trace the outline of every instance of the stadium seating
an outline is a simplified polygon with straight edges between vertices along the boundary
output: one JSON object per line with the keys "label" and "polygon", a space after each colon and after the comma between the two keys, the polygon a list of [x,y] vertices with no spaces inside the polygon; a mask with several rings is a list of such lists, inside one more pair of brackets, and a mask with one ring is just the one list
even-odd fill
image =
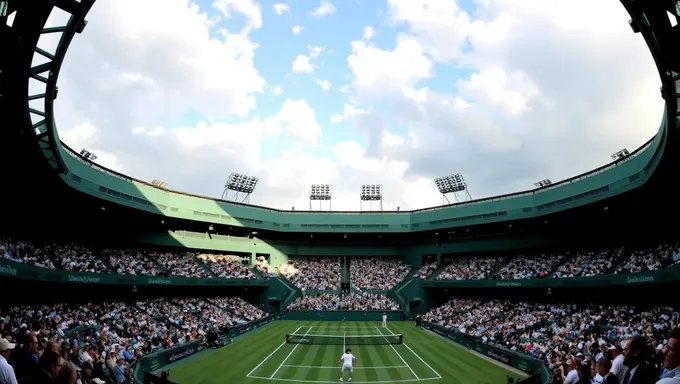
{"label": "stadium seating", "polygon": [[[116,363],[128,367],[147,354],[180,345],[202,337],[211,329],[225,331],[265,317],[266,313],[237,297],[221,297],[209,299],[196,298],[140,300],[135,302],[89,302],[80,304],[66,303],[0,308],[0,333],[5,337],[21,343],[33,336],[48,339],[47,348],[54,349],[83,370],[90,369],[93,376],[106,381],[114,370]],[[131,369],[126,369],[127,379],[131,380]]]}

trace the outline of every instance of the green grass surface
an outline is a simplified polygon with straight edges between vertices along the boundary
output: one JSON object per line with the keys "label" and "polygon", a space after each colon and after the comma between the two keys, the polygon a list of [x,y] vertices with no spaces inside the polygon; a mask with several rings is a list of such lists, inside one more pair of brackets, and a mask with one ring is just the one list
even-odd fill
{"label": "green grass surface", "polygon": [[[353,383],[392,383],[421,382],[454,384],[505,383],[506,375],[520,377],[503,367],[488,361],[450,342],[416,327],[411,323],[390,323],[386,329],[378,323],[356,322],[314,322],[278,321],[272,324],[256,330],[235,339],[233,343],[219,349],[205,351],[164,368],[171,371],[170,380],[180,384],[244,383],[249,384],[298,383],[332,383],[339,382],[340,367],[336,364],[343,352],[342,336],[357,336],[403,334],[403,345],[347,345],[356,357]],[[285,343],[285,335],[293,333],[304,335],[334,335],[338,337],[336,345],[316,345]]]}

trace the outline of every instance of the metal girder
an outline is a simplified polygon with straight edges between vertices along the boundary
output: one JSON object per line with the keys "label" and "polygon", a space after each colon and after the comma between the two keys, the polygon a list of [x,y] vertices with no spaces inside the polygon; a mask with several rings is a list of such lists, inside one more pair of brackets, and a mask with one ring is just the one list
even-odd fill
{"label": "metal girder", "polygon": [[[95,0],[29,0],[15,1],[10,1],[11,11],[16,13],[11,30],[21,42],[19,54],[12,58],[16,63],[17,73],[12,75],[23,79],[7,96],[24,100],[25,108],[21,120],[26,122],[22,125],[24,131],[34,137],[38,148],[51,167],[59,172],[65,172],[66,168],[59,154],[60,143],[54,127],[53,101],[57,91],[57,76],[66,51],[75,33],[81,31],[84,24],[84,18]],[[55,7],[72,14],[65,26],[44,27],[48,18]],[[61,37],[54,53],[49,52],[37,45],[42,34],[51,34],[62,33]],[[45,85],[45,91],[29,95],[28,86],[30,78]],[[36,54],[48,59],[44,63],[33,66],[32,61]],[[42,101],[42,107],[36,104],[35,101]],[[32,121],[32,117],[38,117],[37,121]],[[34,102],[29,106],[30,101]]]}

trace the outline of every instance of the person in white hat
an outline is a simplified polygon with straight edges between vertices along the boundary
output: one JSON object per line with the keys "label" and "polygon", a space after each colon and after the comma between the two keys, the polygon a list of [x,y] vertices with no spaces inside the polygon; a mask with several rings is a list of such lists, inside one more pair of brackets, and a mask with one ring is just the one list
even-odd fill
{"label": "person in white hat", "polygon": [[14,370],[12,366],[10,366],[8,362],[10,351],[15,348],[15,344],[10,342],[4,338],[0,338],[0,384],[17,384],[17,382]]}

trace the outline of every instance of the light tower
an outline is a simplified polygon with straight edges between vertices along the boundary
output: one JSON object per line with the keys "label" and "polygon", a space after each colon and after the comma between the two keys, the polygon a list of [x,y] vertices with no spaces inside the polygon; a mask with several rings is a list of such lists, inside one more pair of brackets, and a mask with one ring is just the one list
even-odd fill
{"label": "light tower", "polygon": [[84,157],[86,159],[92,162],[94,162],[97,158],[98,157],[94,154],[85,149],[83,149],[80,151],[80,155]]}
{"label": "light tower", "polygon": [[319,210],[322,210],[322,203],[327,200],[328,204],[328,211],[332,210],[331,200],[332,198],[332,188],[330,184],[312,184],[310,187],[309,199],[309,203],[310,211],[312,210],[312,201],[319,201]]}
{"label": "light tower", "polygon": [[629,155],[630,154],[628,150],[625,148],[621,150],[612,155],[611,156],[612,160],[616,161],[617,160],[622,159]]}
{"label": "light tower", "polygon": [[[249,203],[249,197],[253,192],[259,179],[257,178],[237,173],[231,173],[227,181],[224,186],[224,190],[222,196],[223,200],[239,201],[239,193],[245,194],[245,197],[240,201]],[[229,198],[229,191],[234,191],[233,197]]]}
{"label": "light tower", "polygon": [[448,199],[447,194],[453,194],[454,198],[456,202],[473,200],[471,196],[464,178],[462,174],[457,173],[447,176],[435,178],[434,181],[439,191],[442,195],[444,204],[451,204],[450,200]]}
{"label": "light tower", "polygon": [[549,179],[545,179],[534,183],[534,185],[538,188],[546,187],[547,186],[552,184],[552,181]]}
{"label": "light tower", "polygon": [[382,185],[361,185],[360,196],[360,210],[363,211],[363,203],[368,202],[369,206],[369,210],[372,210],[372,202],[379,202],[380,212],[383,208],[382,201]]}

